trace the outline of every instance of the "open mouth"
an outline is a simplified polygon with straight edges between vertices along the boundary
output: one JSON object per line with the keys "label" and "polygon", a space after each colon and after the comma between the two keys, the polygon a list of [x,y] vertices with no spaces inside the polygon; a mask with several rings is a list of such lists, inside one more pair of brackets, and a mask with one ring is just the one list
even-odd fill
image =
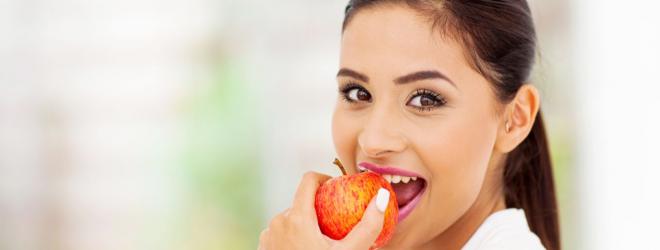
{"label": "open mouth", "polygon": [[426,188],[426,180],[425,180],[417,174],[412,172],[397,168],[391,167],[377,166],[377,165],[365,162],[361,162],[358,166],[359,172],[371,171],[382,175],[392,186],[395,193],[399,209],[399,214],[398,218],[399,222],[403,221],[415,208]]}

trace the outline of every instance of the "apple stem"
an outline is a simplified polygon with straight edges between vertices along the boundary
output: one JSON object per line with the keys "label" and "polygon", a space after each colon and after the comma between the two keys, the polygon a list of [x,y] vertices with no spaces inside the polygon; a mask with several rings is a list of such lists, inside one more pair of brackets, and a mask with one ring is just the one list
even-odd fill
{"label": "apple stem", "polygon": [[344,167],[340,161],[338,160],[340,159],[335,158],[333,162],[335,165],[339,167],[342,173],[342,175],[347,175],[347,173]]}

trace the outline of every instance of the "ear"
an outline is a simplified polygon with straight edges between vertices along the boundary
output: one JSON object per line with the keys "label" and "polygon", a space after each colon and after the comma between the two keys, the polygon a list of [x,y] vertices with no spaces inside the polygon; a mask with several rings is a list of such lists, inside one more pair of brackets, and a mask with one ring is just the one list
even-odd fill
{"label": "ear", "polygon": [[515,97],[510,103],[506,104],[504,114],[502,117],[498,131],[498,137],[495,146],[497,151],[504,153],[510,152],[514,149],[527,137],[531,130],[535,121],[540,105],[540,97],[537,89],[532,85],[528,84],[524,84],[518,91]]}

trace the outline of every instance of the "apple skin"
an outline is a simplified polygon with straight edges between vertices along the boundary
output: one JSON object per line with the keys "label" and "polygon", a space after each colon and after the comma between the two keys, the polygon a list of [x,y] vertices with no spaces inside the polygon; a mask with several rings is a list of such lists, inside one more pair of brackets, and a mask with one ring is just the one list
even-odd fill
{"label": "apple skin", "polygon": [[385,212],[384,223],[382,230],[371,249],[383,247],[391,238],[395,231],[395,227],[398,221],[398,205],[396,201],[396,197],[391,185],[381,175],[371,172],[365,172],[359,174],[347,175],[336,177],[329,180],[320,186],[316,192],[315,201],[315,208],[319,226],[323,234],[335,240],[340,240],[344,238],[361,219],[367,207],[372,199],[381,187],[386,188],[390,194],[390,198]]}

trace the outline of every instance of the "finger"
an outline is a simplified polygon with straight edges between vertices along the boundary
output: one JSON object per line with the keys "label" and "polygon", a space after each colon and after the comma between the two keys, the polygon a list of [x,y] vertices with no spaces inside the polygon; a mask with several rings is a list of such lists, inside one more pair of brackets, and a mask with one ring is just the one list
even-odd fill
{"label": "finger", "polygon": [[259,244],[258,249],[261,250],[265,250],[268,242],[268,238],[269,228],[265,228],[261,233],[259,239]]}
{"label": "finger", "polygon": [[316,192],[319,186],[326,181],[332,177],[326,175],[310,171],[310,172],[305,173],[301,182],[299,185],[295,195],[293,204],[292,209],[299,211],[308,216],[311,215],[315,215],[314,205]]}
{"label": "finger", "polygon": [[384,222],[384,212],[387,207],[389,201],[390,195],[389,191],[387,189],[381,188],[368,206],[361,220],[342,241],[343,245],[346,249],[368,249],[377,239],[382,229]]}

